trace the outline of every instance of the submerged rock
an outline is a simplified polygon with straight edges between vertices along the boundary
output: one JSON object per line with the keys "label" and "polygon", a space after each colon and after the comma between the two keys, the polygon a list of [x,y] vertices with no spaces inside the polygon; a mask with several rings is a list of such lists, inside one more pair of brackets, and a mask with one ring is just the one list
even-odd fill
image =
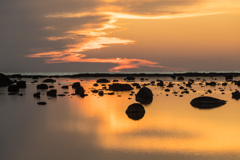
{"label": "submerged rock", "polygon": [[75,94],[82,96],[80,97],[83,97],[85,96],[84,92],[85,92],[84,88],[81,86],[77,88],[76,87]]}
{"label": "submerged rock", "polygon": [[26,81],[18,81],[17,84],[18,87],[21,88],[26,88]]}
{"label": "submerged rock", "polygon": [[128,84],[113,83],[112,85],[109,85],[109,90],[114,91],[128,91],[133,90],[132,86]]}
{"label": "submerged rock", "polygon": [[227,75],[226,74],[225,79],[227,81],[233,81],[233,75],[229,75],[231,74]]}
{"label": "submerged rock", "polygon": [[1,73],[0,74],[0,87],[3,87],[8,86],[12,84],[12,81],[5,75]]}
{"label": "submerged rock", "polygon": [[98,79],[97,82],[98,83],[109,83],[111,82],[107,79],[103,78],[102,79]]}
{"label": "submerged rock", "polygon": [[164,86],[164,82],[162,80],[159,80],[158,84],[157,82],[157,86],[159,86],[163,87]]}
{"label": "submerged rock", "polygon": [[140,104],[138,103],[134,103],[129,106],[128,107],[125,113],[126,113],[129,118],[135,120],[139,120],[143,118],[145,114],[145,110],[143,106]]}
{"label": "submerged rock", "polygon": [[12,85],[8,87],[8,91],[11,92],[19,92],[19,87],[16,85]]}
{"label": "submerged rock", "polygon": [[240,92],[238,90],[234,92],[232,92],[232,99],[239,100],[240,98]]}
{"label": "submerged rock", "polygon": [[57,90],[55,89],[53,89],[47,92],[47,96],[56,97],[57,95]]}
{"label": "submerged rock", "polygon": [[34,92],[33,97],[38,98],[40,98],[40,94],[42,93],[38,92],[36,93],[35,94]]}
{"label": "submerged rock", "polygon": [[135,77],[133,76],[128,76],[123,80],[130,81],[135,81]]}
{"label": "submerged rock", "polygon": [[201,109],[210,109],[214,108],[219,107],[226,104],[227,101],[218,99],[216,98],[204,96],[205,97],[198,97],[192,100],[190,103],[193,107]]}
{"label": "submerged rock", "polygon": [[68,89],[68,86],[66,85],[61,87],[63,89]]}
{"label": "submerged rock", "polygon": [[37,89],[48,89],[48,86],[45,84],[39,84],[38,86],[37,84]]}
{"label": "submerged rock", "polygon": [[99,96],[103,96],[104,94],[104,92],[103,91],[99,91],[98,94]]}
{"label": "submerged rock", "polygon": [[41,105],[46,105],[48,103],[44,102],[39,102],[36,104]]}
{"label": "submerged rock", "polygon": [[75,82],[74,84],[73,82],[72,88],[76,89],[77,88],[81,86],[80,83],[81,82]]}
{"label": "submerged rock", "polygon": [[42,82],[47,83],[53,83],[57,81],[53,79],[52,79],[46,79]]}

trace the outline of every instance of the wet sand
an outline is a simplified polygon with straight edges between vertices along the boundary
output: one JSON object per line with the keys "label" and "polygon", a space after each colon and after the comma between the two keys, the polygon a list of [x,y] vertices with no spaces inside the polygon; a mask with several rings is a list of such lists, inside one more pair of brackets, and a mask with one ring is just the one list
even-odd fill
{"label": "wet sand", "polygon": [[[40,76],[36,79],[32,79],[32,76],[20,76],[12,75],[10,79],[18,81],[22,80],[26,82],[26,89],[21,89],[16,95],[9,95],[8,87],[0,87],[0,127],[1,149],[0,159],[8,160],[23,159],[27,160],[34,159],[57,159],[61,160],[68,159],[157,159],[230,159],[239,159],[240,155],[240,146],[238,141],[240,133],[239,100],[232,98],[232,93],[239,88],[236,83],[240,78],[234,76],[232,81],[226,82],[225,76],[218,75],[214,77],[202,76],[183,76],[184,80],[178,80],[179,76],[173,77],[173,75],[163,76],[136,76],[135,80],[126,81],[126,76],[100,76],[61,77],[57,76],[49,77],[57,81],[53,83],[43,83],[54,88],[42,89],[37,89],[37,85],[42,84],[45,79],[50,78]],[[132,118],[127,115],[126,111],[130,105],[137,103],[135,96],[141,89],[132,84],[137,82],[141,87],[145,86],[151,90],[153,94],[152,102],[142,105],[144,109],[144,114],[139,114],[141,118],[136,118],[136,113]],[[205,96],[216,98],[220,100],[226,101],[226,103],[216,107],[204,108],[194,106],[190,103],[194,98]],[[114,79],[119,81],[114,83],[127,84],[131,85],[134,90],[122,91],[116,91],[108,90]],[[71,85],[76,82],[80,82],[85,91],[85,96],[75,95],[75,89]],[[58,97],[47,96],[47,92],[52,89],[56,89]],[[111,83],[96,83],[99,78],[107,78]],[[40,92],[40,98],[32,97],[36,92]],[[165,86],[157,86],[161,79]],[[46,105],[39,105],[38,102],[46,102]],[[194,79],[194,83],[188,85],[190,81]],[[103,95],[98,93],[103,90]]]}

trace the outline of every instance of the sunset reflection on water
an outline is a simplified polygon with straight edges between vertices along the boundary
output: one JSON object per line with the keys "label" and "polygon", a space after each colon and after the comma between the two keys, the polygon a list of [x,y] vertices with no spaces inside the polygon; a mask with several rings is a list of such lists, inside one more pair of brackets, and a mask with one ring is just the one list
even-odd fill
{"label": "sunset reflection on water", "polygon": [[[240,152],[239,137],[240,132],[239,125],[239,118],[238,114],[239,110],[237,101],[231,99],[231,93],[228,88],[234,89],[233,85],[226,86],[226,94],[224,95],[217,91],[207,96],[212,96],[218,98],[223,99],[228,101],[226,105],[215,109],[207,110],[201,110],[194,108],[189,104],[192,99],[204,94],[204,89],[197,85],[192,88],[197,89],[197,93],[191,93],[182,97],[175,96],[170,92],[167,97],[161,87],[155,86],[147,86],[153,91],[154,95],[153,102],[145,107],[146,112],[143,118],[138,121],[130,120],[125,113],[128,106],[133,103],[136,103],[135,96],[129,96],[129,92],[118,92],[113,95],[105,95],[100,98],[97,94],[87,93],[90,95],[84,98],[75,97],[68,102],[71,116],[82,117],[82,120],[78,119],[70,122],[66,122],[66,129],[71,131],[76,129],[80,134],[93,134],[96,139],[94,144],[107,150],[115,150],[141,152],[155,153],[162,152],[201,153],[201,154],[208,153],[215,154],[219,152]],[[86,88],[91,88],[93,83],[82,84]],[[178,90],[177,86],[170,90]],[[206,88],[213,89],[213,87],[208,87]],[[133,98],[128,100],[129,97]],[[180,84],[180,82],[175,82]]]}

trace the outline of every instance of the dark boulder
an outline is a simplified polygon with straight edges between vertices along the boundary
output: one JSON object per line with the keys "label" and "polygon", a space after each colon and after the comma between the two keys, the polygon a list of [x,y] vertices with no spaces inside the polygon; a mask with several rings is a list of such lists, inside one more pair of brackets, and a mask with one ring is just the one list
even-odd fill
{"label": "dark boulder", "polygon": [[146,105],[151,103],[153,99],[153,95],[152,91],[148,88],[146,87],[142,87],[136,95],[136,101],[141,103],[142,104],[146,104]]}
{"label": "dark boulder", "polygon": [[140,84],[138,83],[132,83],[132,86],[134,86],[139,89],[141,88]]}
{"label": "dark boulder", "polygon": [[207,85],[212,86],[216,86],[216,82],[206,82],[206,86],[209,86]]}
{"label": "dark boulder", "polygon": [[54,88],[54,86],[52,85],[50,85],[49,88]]}
{"label": "dark boulder", "polygon": [[107,79],[103,78],[99,79],[98,78],[97,83],[109,83],[111,82]]}
{"label": "dark boulder", "polygon": [[85,96],[84,92],[85,92],[84,88],[81,86],[77,88],[76,87],[75,94],[82,96],[80,97],[83,97]]}
{"label": "dark boulder", "polygon": [[1,73],[0,74],[0,87],[3,87],[11,85],[13,82],[5,75]]}
{"label": "dark boulder", "polygon": [[46,105],[48,103],[44,102],[39,102],[36,104],[41,105]]}
{"label": "dark boulder", "polygon": [[48,89],[48,86],[45,84],[39,84],[38,86],[37,84],[37,89]]}
{"label": "dark boulder", "polygon": [[114,91],[128,91],[133,90],[132,86],[128,84],[113,83],[112,85],[109,85],[109,90]]}
{"label": "dark boulder", "polygon": [[77,88],[81,86],[80,83],[81,82],[76,82],[72,84],[72,88],[76,89]]}
{"label": "dark boulder", "polygon": [[240,98],[240,92],[238,90],[234,92],[232,92],[232,99],[239,100]]}
{"label": "dark boulder", "polygon": [[145,110],[143,106],[141,104],[137,103],[134,103],[129,106],[128,107],[125,113],[126,113],[129,118],[133,120],[139,120],[143,118],[145,114]]}
{"label": "dark boulder", "polygon": [[178,77],[177,80],[180,81],[184,81],[184,77]]}
{"label": "dark boulder", "polygon": [[16,85],[12,85],[8,87],[8,91],[11,92],[19,92],[19,87]]}
{"label": "dark boulder", "polygon": [[26,81],[18,81],[17,84],[18,87],[21,88],[26,88]]}
{"label": "dark boulder", "polygon": [[118,82],[120,80],[115,79],[111,82]]}
{"label": "dark boulder", "polygon": [[68,86],[66,85],[61,87],[63,89],[68,89]]}
{"label": "dark boulder", "polygon": [[47,92],[47,96],[56,97],[57,95],[57,90],[55,89],[53,89]]}
{"label": "dark boulder", "polygon": [[193,107],[201,109],[210,109],[214,108],[219,107],[226,104],[226,101],[225,100],[221,100],[216,98],[204,96],[205,97],[198,97],[192,100],[190,103]]}
{"label": "dark boulder", "polygon": [[163,87],[164,86],[164,82],[162,80],[159,80],[158,84],[157,82],[157,86],[159,86]]}
{"label": "dark boulder", "polygon": [[52,79],[46,79],[42,82],[47,83],[53,83],[57,81],[53,79]]}
{"label": "dark boulder", "polygon": [[103,96],[104,94],[104,92],[103,91],[99,91],[98,94],[99,96]]}
{"label": "dark boulder", "polygon": [[34,92],[33,97],[38,98],[40,98],[40,94],[42,93],[38,92],[36,93],[35,94]]}
{"label": "dark boulder", "polygon": [[123,80],[128,81],[135,81],[135,77],[133,76],[128,76]]}
{"label": "dark boulder", "polygon": [[227,75],[226,74],[225,79],[227,81],[233,81],[233,75],[229,75],[231,74]]}
{"label": "dark boulder", "polygon": [[90,91],[92,91],[92,93],[98,93],[99,91],[95,89]]}
{"label": "dark boulder", "polygon": [[96,83],[92,85],[96,87],[98,86],[100,86]]}

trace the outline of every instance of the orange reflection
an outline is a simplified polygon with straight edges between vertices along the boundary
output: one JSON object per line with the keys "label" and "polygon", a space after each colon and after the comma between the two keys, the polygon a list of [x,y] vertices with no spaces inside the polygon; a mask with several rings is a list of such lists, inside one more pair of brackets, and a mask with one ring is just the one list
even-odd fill
{"label": "orange reflection", "polygon": [[[230,104],[217,109],[204,111],[195,109],[189,105],[189,101],[197,95],[192,94],[183,98],[173,96],[165,97],[164,95],[154,98],[153,103],[149,106],[145,107],[146,113],[144,117],[139,121],[130,120],[125,113],[127,106],[135,102],[134,100],[130,101],[127,100],[129,92],[118,92],[123,96],[121,97],[107,95],[100,97],[89,94],[89,96],[83,99],[76,97],[69,102],[72,113],[85,118],[85,121],[74,121],[70,126],[66,126],[70,131],[76,129],[81,133],[89,134],[93,132],[97,137],[96,143],[105,149],[109,149],[144,152],[156,152],[160,151],[171,152],[195,152],[200,153],[235,152],[239,152],[240,148],[239,139],[240,130],[239,125],[239,118],[237,114],[239,110],[238,103],[234,103],[230,98],[231,93],[227,93],[224,97]],[[154,93],[158,93],[162,90],[158,88],[150,87]],[[88,124],[93,119],[98,119],[99,121],[93,125]],[[88,88],[92,86],[92,82],[91,84],[85,84],[84,88]],[[201,88],[200,86],[193,86],[196,88]],[[234,88],[233,86],[229,86],[229,88]],[[232,110],[228,110],[230,106]],[[77,103],[79,106],[75,107]],[[73,128],[69,127],[74,126]]]}

